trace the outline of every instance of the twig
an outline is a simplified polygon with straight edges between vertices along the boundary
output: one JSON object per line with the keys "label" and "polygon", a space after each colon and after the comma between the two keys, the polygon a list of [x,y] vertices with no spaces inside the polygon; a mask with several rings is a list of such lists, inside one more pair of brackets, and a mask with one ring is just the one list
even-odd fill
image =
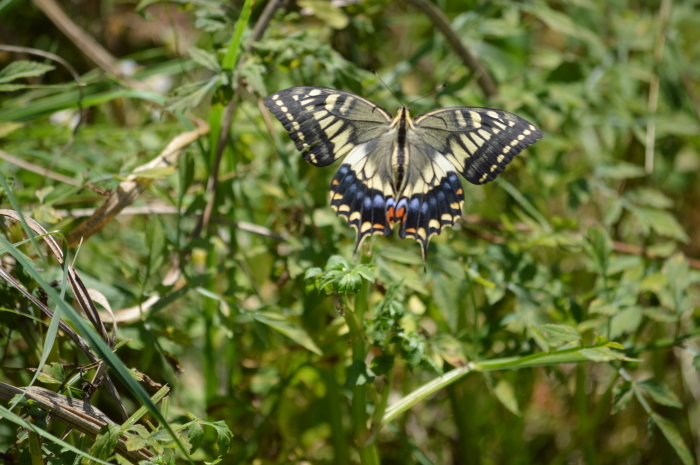
{"label": "twig", "polygon": [[105,49],[92,37],[74,23],[54,0],[34,0],[34,2],[47,16],[77,47],[86,57],[106,72],[113,75],[124,82],[130,87],[141,90],[148,90],[144,84],[132,79],[124,74],[118,65],[118,60],[114,57]]}
{"label": "twig", "polygon": [[82,186],[82,184],[74,179],[64,175],[51,171],[47,168],[43,168],[16,157],[0,149],[0,157],[6,161],[16,165],[24,169],[63,183],[78,187]]}
{"label": "twig", "polygon": [[477,77],[477,81],[485,95],[489,98],[495,97],[498,93],[498,89],[489,72],[483,64],[464,44],[461,39],[452,28],[448,19],[440,9],[428,0],[404,0],[425,14],[431,21],[436,29],[442,33],[455,52],[461,59],[466,67],[473,71]]}
{"label": "twig", "polygon": [[[75,398],[71,398],[40,387],[18,388],[0,381],[0,398],[8,400],[17,395],[23,394],[27,399],[31,400],[38,406],[74,429],[93,438],[97,436],[103,426],[116,424],[106,415],[98,409],[87,402]],[[146,449],[131,451],[126,446],[127,435],[122,435],[116,447],[116,453],[120,455],[133,464],[137,464],[141,461],[149,459],[155,455]]]}
{"label": "twig", "polygon": [[151,185],[155,179],[139,177],[138,173],[147,170],[172,166],[176,161],[182,151],[187,146],[209,132],[209,127],[204,121],[195,120],[198,127],[194,130],[178,134],[158,156],[149,162],[135,169],[132,174],[128,176],[126,181],[121,182],[118,187],[95,212],[93,215],[66,236],[68,247],[76,247],[82,239],[86,239],[99,231],[127,206],[131,204],[137,198]]}

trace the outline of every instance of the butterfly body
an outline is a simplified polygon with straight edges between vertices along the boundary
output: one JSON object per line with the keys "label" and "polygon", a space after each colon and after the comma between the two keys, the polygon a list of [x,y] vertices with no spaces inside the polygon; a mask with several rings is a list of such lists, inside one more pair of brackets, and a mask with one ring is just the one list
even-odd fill
{"label": "butterfly body", "polygon": [[387,112],[368,100],[351,93],[327,88],[303,86],[283,90],[265,98],[265,104],[283,125],[307,161],[316,166],[326,166],[343,156],[346,156],[330,184],[330,202],[337,215],[344,217],[357,233],[356,250],[366,237],[376,234],[390,235],[393,225],[398,224],[400,237],[414,239],[420,243],[424,258],[431,237],[460,218],[464,194],[457,172],[476,185],[493,180],[520,151],[541,137],[541,132],[523,118],[505,111],[473,107],[451,107],[429,112],[412,119],[407,107],[401,107],[393,119]]}

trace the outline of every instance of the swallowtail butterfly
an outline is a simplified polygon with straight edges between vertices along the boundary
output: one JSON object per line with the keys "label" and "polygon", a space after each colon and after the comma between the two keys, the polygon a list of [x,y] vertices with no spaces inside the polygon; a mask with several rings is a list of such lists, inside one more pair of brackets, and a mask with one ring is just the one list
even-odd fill
{"label": "swallowtail butterfly", "polygon": [[400,238],[411,238],[420,243],[424,260],[429,239],[460,218],[464,197],[462,186],[456,171],[472,184],[482,184],[493,180],[518,153],[541,138],[542,134],[533,124],[514,114],[499,110],[475,107],[449,107],[428,112],[412,119],[406,106],[399,109],[395,118],[371,101],[352,93],[323,87],[301,86],[282,90],[267,97],[264,104],[284,126],[306,161],[318,167],[329,165],[341,157],[347,155],[333,178],[330,189],[330,202],[337,215],[344,217],[357,234],[356,251],[366,237],[377,234],[390,235],[393,224],[398,223]]}

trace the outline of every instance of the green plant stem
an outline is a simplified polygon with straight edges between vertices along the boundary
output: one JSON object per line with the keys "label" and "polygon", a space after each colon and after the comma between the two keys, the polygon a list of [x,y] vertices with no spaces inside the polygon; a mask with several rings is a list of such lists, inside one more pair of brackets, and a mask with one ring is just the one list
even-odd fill
{"label": "green plant stem", "polygon": [[32,465],[43,465],[42,453],[41,446],[40,438],[38,434],[34,432],[30,431],[28,434],[29,448],[31,459]]}
{"label": "green plant stem", "polygon": [[[354,440],[359,452],[362,465],[379,465],[378,452],[375,443],[365,444],[370,434],[367,424],[368,417],[367,412],[367,384],[352,386],[353,398],[351,408],[351,414]],[[346,308],[344,314],[345,321],[348,324],[352,348],[352,361],[364,364],[366,355],[366,347],[364,333],[358,319],[363,317],[367,308],[367,296],[368,292],[367,283],[364,283],[356,296],[354,308],[345,296],[344,300]]]}

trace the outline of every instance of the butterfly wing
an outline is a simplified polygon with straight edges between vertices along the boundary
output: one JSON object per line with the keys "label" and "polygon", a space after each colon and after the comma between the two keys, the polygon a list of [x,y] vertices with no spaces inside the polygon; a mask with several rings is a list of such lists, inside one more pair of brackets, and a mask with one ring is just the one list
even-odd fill
{"label": "butterfly wing", "polygon": [[391,119],[388,113],[373,103],[355,94],[328,88],[308,86],[301,86],[282,90],[267,97],[264,102],[266,106],[283,125],[307,162],[320,167],[329,165],[359,145],[381,136],[387,129]]}
{"label": "butterfly wing", "polygon": [[391,223],[387,211],[395,202],[395,190],[392,182],[391,159],[387,154],[391,153],[393,141],[390,135],[385,135],[355,147],[344,160],[331,182],[330,199],[331,206],[338,216],[344,217],[356,232],[356,251],[367,236],[378,234],[388,236],[391,232]]}
{"label": "butterfly wing", "polygon": [[436,151],[440,153],[472,184],[482,184],[492,181],[518,153],[542,137],[542,133],[530,122],[512,113],[487,108],[469,107],[450,107],[423,114],[415,118],[414,123],[417,133]]}
{"label": "butterfly wing", "polygon": [[454,225],[461,216],[464,195],[461,182],[453,166],[444,155],[438,152],[424,140],[412,134],[409,138],[410,161],[407,167],[406,180],[397,202],[394,216],[400,223],[399,235],[403,238],[411,238],[420,243],[423,257],[425,259],[428,245],[432,236],[440,234],[445,227]]}

